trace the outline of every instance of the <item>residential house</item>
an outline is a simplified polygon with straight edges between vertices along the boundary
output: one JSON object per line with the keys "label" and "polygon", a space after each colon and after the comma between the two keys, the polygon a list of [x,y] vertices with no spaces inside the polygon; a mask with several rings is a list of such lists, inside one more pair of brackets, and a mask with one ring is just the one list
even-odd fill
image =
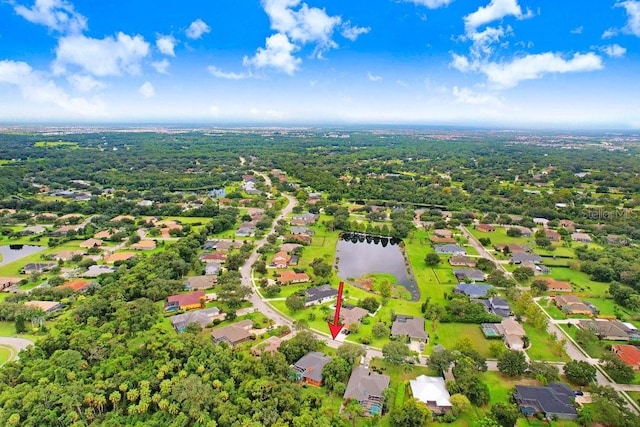
{"label": "residential house", "polygon": [[31,226],[23,228],[19,233],[22,235],[30,235],[41,234],[47,231],[46,227],[45,227],[41,225],[33,225],[35,226]]}
{"label": "residential house", "polygon": [[170,317],[170,321],[175,330],[179,333],[184,332],[187,326],[192,323],[198,324],[202,329],[206,328],[214,319],[223,320],[226,316],[216,307],[206,308],[206,309],[190,311],[190,312],[180,314]]}
{"label": "residential house", "polygon": [[200,290],[186,294],[181,294],[169,296],[166,303],[164,305],[164,311],[188,310],[197,309],[204,307],[205,293],[201,290]]}
{"label": "residential house", "polygon": [[291,229],[291,234],[295,235],[304,234],[309,235],[313,235],[314,233],[315,232],[311,229],[307,227],[301,226],[292,226]]}
{"label": "residential house", "polygon": [[411,341],[427,342],[428,338],[428,334],[425,330],[425,319],[421,317],[416,317],[404,315],[397,315],[392,325],[391,332],[391,338],[408,337]]}
{"label": "residential house", "polygon": [[343,399],[354,399],[358,401],[363,409],[366,416],[382,415],[384,399],[384,392],[389,386],[390,380],[389,376],[369,371],[370,369],[360,366],[354,368],[347,384]]}
{"label": "residential house", "polygon": [[55,268],[58,264],[54,262],[50,262],[48,263],[29,263],[24,266],[21,271],[22,274],[40,273],[51,270],[51,269]]}
{"label": "residential house", "polygon": [[534,224],[538,225],[542,225],[545,229],[548,225],[549,220],[545,218],[534,217],[533,220]]}
{"label": "residential house", "polygon": [[573,403],[576,394],[566,384],[552,383],[545,387],[535,386],[515,385],[516,389],[513,396],[521,412],[527,416],[536,416],[538,413],[548,420],[555,419],[568,419],[573,420],[577,418],[577,411]]}
{"label": "residential house", "polygon": [[259,356],[264,353],[275,353],[283,342],[282,338],[276,336],[272,336],[257,344],[250,349],[251,353],[255,356]]}
{"label": "residential house", "polygon": [[88,268],[89,269],[80,275],[86,278],[95,278],[101,275],[106,274],[110,274],[114,272],[115,268],[109,266],[103,265],[93,265]]}
{"label": "residential house", "polygon": [[472,298],[486,298],[488,291],[493,287],[490,285],[483,285],[464,283],[459,283],[454,290],[455,293],[466,295]]}
{"label": "residential house", "polygon": [[481,270],[473,268],[457,268],[453,269],[453,273],[457,280],[461,281],[465,281],[467,280],[475,282],[478,281],[485,281],[485,274]]}
{"label": "residential house", "polygon": [[192,291],[195,290],[205,290],[211,288],[216,284],[217,280],[217,275],[203,275],[197,276],[186,277],[185,288]]}
{"label": "residential house", "polygon": [[573,221],[566,219],[564,219],[559,221],[559,226],[567,230],[572,232],[575,231],[575,224]]}
{"label": "residential house", "polygon": [[573,290],[571,284],[563,281],[559,281],[548,277],[539,279],[544,280],[547,284],[547,290],[550,292],[570,292]]}
{"label": "residential house", "polygon": [[513,318],[509,317],[504,319],[497,327],[498,330],[501,334],[507,347],[511,349],[520,351],[524,350],[524,346],[523,337],[527,335],[523,327]]}
{"label": "residential house", "polygon": [[156,241],[154,240],[140,240],[140,241],[131,245],[131,248],[137,250],[152,250],[156,249]]}
{"label": "residential house", "polygon": [[80,243],[79,246],[84,248],[89,249],[97,247],[101,247],[103,245],[103,241],[98,239],[90,238]]}
{"label": "residential house", "polygon": [[545,229],[545,235],[547,238],[548,239],[553,242],[558,242],[561,240],[561,236],[560,233],[554,230],[549,229]]}
{"label": "residential house", "polygon": [[285,252],[280,251],[275,254],[270,264],[270,266],[280,269],[283,269],[288,267],[291,260],[291,256]]}
{"label": "residential house", "polygon": [[444,379],[441,377],[430,377],[425,375],[421,375],[414,379],[410,380],[410,384],[412,396],[417,400],[423,403],[435,414],[443,414],[452,411],[453,408],[450,399],[450,395],[446,388]]}
{"label": "residential house", "polygon": [[222,264],[219,262],[215,262],[211,261],[213,262],[207,262],[205,265],[204,275],[207,276],[215,276],[219,275],[219,274],[222,269]]}
{"label": "residential house", "polygon": [[512,226],[512,228],[516,228],[520,230],[523,237],[530,237],[533,235],[533,231],[530,228],[522,226]]}
{"label": "residential house", "polygon": [[313,305],[319,305],[337,298],[338,291],[329,285],[327,284],[317,287],[313,287],[305,290],[305,307]]}
{"label": "residential house", "polygon": [[555,297],[555,303],[557,307],[561,309],[565,313],[571,315],[584,315],[591,316],[597,313],[593,309],[593,308],[586,304],[574,295],[559,295]]}
{"label": "residential house", "polygon": [[293,252],[298,248],[302,247],[302,245],[294,243],[284,243],[280,245],[279,250],[287,253],[291,253]]}
{"label": "residential house", "polygon": [[95,239],[109,239],[112,235],[112,234],[111,230],[103,230],[101,231],[96,233],[93,237]]}
{"label": "residential house", "polygon": [[452,244],[456,243],[456,240],[452,237],[447,237],[431,236],[430,239],[431,243],[436,244]]}
{"label": "residential house", "polygon": [[435,229],[434,231],[434,235],[438,237],[445,238],[451,238],[453,237],[453,233],[451,230],[445,229]]}
{"label": "residential house", "polygon": [[640,350],[638,347],[631,345],[611,345],[611,351],[615,354],[624,362],[629,365],[635,370],[640,370]]}
{"label": "residential house", "polygon": [[308,245],[312,243],[312,237],[309,235],[303,235],[305,234],[297,235],[288,234],[286,235],[285,236],[285,241],[289,241],[289,242],[293,241],[298,242],[305,245]]}
{"label": "residential house", "polygon": [[491,297],[486,300],[480,300],[476,301],[483,304],[488,312],[506,318],[512,314],[511,309],[507,301],[502,298],[496,297]]}
{"label": "residential house", "polygon": [[135,221],[135,217],[130,215],[120,215],[111,219],[110,221],[114,223],[123,221],[132,223]]}
{"label": "residential house", "polygon": [[369,314],[369,311],[363,308],[355,306],[351,307],[343,306],[341,312],[342,323],[347,326],[353,324],[359,324],[363,318]]}
{"label": "residential house", "polygon": [[532,262],[536,265],[541,264],[543,260],[542,257],[534,253],[520,252],[512,253],[510,263],[516,265],[528,262]]}
{"label": "residential house", "polygon": [[65,283],[64,284],[59,286],[59,288],[67,288],[71,289],[75,292],[85,292],[93,283],[93,282],[89,280],[75,279],[74,280],[70,280]]}
{"label": "residential house", "polygon": [[592,238],[587,234],[582,232],[576,232],[571,234],[571,237],[573,241],[584,243],[588,243],[587,244],[592,242]]}
{"label": "residential house", "polygon": [[137,203],[137,206],[142,207],[150,207],[152,206],[154,202],[150,200],[145,200],[147,199],[143,200],[142,200]]}
{"label": "residential house", "polygon": [[593,330],[600,339],[615,341],[623,341],[640,340],[640,331],[632,328],[622,322],[615,320],[582,320],[577,324],[581,328],[587,328]]}
{"label": "residential house", "polygon": [[212,253],[208,253],[202,254],[199,258],[202,262],[209,263],[221,263],[227,260],[228,255],[224,253],[220,252],[214,252]]}
{"label": "residential house", "polygon": [[476,261],[468,256],[464,255],[455,255],[451,257],[450,257],[448,261],[451,266],[463,267],[467,267],[472,268],[476,267]]}
{"label": "residential house", "polygon": [[42,310],[46,314],[50,314],[61,309],[63,305],[59,302],[53,301],[26,301],[24,304],[25,307],[34,308]]}
{"label": "residential house", "polygon": [[434,249],[436,253],[440,254],[461,255],[466,255],[465,249],[460,246],[456,244],[445,244],[441,245],[434,245]]}
{"label": "residential house", "polygon": [[132,252],[121,252],[117,253],[114,253],[106,257],[105,260],[106,263],[110,263],[121,262],[126,261],[132,258],[136,257],[136,254]]}
{"label": "residential house", "polygon": [[67,250],[63,250],[55,253],[51,256],[53,260],[66,262],[71,260],[75,255],[83,255],[84,252],[80,250],[76,251]]}
{"label": "residential house", "polygon": [[236,346],[251,339],[251,334],[250,332],[253,327],[253,321],[247,319],[213,330],[211,334],[214,345],[223,342],[232,347]]}
{"label": "residential house", "polygon": [[242,225],[241,223],[241,225],[236,232],[235,235],[239,237],[249,237],[255,234],[257,230],[257,229],[254,224],[248,225]]}
{"label": "residential house", "polygon": [[305,273],[299,273],[292,271],[287,270],[280,273],[278,278],[278,282],[284,285],[295,283],[301,283],[310,282],[310,277]]}
{"label": "residential house", "polygon": [[307,226],[315,223],[319,216],[315,214],[312,214],[308,212],[300,214],[294,215],[291,221],[291,225],[296,226]]}
{"label": "residential house", "polygon": [[332,359],[331,357],[323,355],[322,353],[316,352],[309,352],[300,359],[292,366],[296,380],[305,382],[307,384],[320,387],[322,383],[322,373],[324,366],[328,364]]}
{"label": "residential house", "polygon": [[496,244],[498,245],[494,245],[494,249],[497,251],[504,253],[508,251],[508,252],[513,254],[516,253],[531,252],[531,248],[525,245],[515,244]]}
{"label": "residential house", "polygon": [[532,261],[525,261],[520,264],[521,267],[529,268],[533,271],[534,275],[546,274],[550,274],[551,270],[547,267],[543,265],[539,264],[536,264]]}
{"label": "residential house", "polygon": [[208,195],[213,198],[222,198],[226,197],[226,192],[225,188],[217,188],[219,189],[214,189],[210,191],[209,191]]}
{"label": "residential house", "polygon": [[23,280],[22,278],[18,277],[0,277],[0,290],[4,290],[9,289],[15,286]]}
{"label": "residential house", "polygon": [[481,223],[476,226],[476,230],[483,232],[491,232],[495,231],[495,227],[489,224],[485,224]]}

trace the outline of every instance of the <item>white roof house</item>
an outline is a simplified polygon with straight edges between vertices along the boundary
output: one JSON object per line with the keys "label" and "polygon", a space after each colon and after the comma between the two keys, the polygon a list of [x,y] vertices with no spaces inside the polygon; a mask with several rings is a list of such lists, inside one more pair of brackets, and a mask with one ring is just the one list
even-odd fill
{"label": "white roof house", "polygon": [[437,413],[442,413],[452,409],[452,405],[450,401],[450,395],[446,388],[444,379],[440,377],[429,377],[424,375],[420,375],[415,379],[410,381],[410,385],[413,397],[417,400],[425,404],[433,411]]}

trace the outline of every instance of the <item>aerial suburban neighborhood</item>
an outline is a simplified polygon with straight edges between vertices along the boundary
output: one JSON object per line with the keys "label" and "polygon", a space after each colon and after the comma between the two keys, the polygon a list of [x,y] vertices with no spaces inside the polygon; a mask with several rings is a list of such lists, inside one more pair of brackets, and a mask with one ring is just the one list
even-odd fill
{"label": "aerial suburban neighborhood", "polygon": [[[9,349],[13,338],[37,348],[50,363],[95,366],[95,378],[103,373],[102,360],[113,360],[126,343],[137,359],[164,360],[150,369],[156,381],[109,372],[109,383],[86,394],[108,398],[102,407],[119,412],[118,396],[137,408],[145,404],[183,408],[171,390],[194,387],[188,395],[213,414],[231,380],[250,388],[244,392],[258,397],[268,385],[248,382],[273,378],[281,396],[291,393],[293,418],[314,414],[332,425],[424,425],[411,422],[474,426],[491,419],[504,425],[622,425],[599,418],[605,407],[620,419],[636,420],[640,395],[640,319],[634,259],[638,235],[627,222],[613,225],[579,216],[522,190],[547,188],[582,201],[573,172],[559,176],[567,179],[566,187],[556,188],[542,178],[550,165],[542,163],[514,183],[503,178],[505,209],[472,202],[473,191],[467,183],[477,172],[457,176],[447,166],[436,173],[418,169],[427,192],[420,203],[410,190],[393,200],[362,196],[367,181],[391,193],[399,183],[419,191],[407,166],[383,162],[374,144],[368,161],[381,167],[358,172],[337,154],[329,160],[299,146],[303,157],[336,169],[327,177],[315,166],[291,164],[249,145],[232,157],[222,153],[216,158],[225,168],[214,170],[179,160],[174,178],[198,181],[206,171],[206,190],[146,190],[137,173],[120,185],[115,178],[97,180],[100,171],[84,174],[72,168],[56,179],[42,180],[35,165],[23,178],[30,202],[7,197],[1,204],[0,318]],[[427,195],[453,193],[468,204],[449,210]],[[135,163],[136,140],[117,142],[124,134],[108,134],[116,146],[131,145],[133,152],[117,151],[124,161]],[[86,395],[80,402],[82,416],[101,412]],[[590,174],[579,187],[583,193],[602,185]],[[557,170],[565,166],[559,152],[545,159]],[[27,370],[34,356],[16,359],[17,353],[7,357]],[[217,425],[239,425],[240,413],[227,420],[220,413]],[[54,157],[77,156],[76,149],[55,149]],[[521,197],[537,200],[537,208],[523,208]],[[29,384],[9,374],[2,382]],[[68,367],[64,376],[78,375],[77,367]],[[330,138],[313,134],[320,147]],[[102,151],[78,138],[86,150]],[[197,144],[209,144],[207,135],[200,135]],[[532,156],[541,149],[534,144],[528,147]],[[158,162],[171,154],[158,151]],[[635,215],[616,219],[636,222]],[[80,339],[83,330],[93,339]]]}

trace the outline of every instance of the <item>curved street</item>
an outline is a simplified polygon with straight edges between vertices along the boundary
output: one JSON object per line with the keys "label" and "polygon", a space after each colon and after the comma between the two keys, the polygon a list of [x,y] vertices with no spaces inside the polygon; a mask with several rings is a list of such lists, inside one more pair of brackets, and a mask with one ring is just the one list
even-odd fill
{"label": "curved street", "polygon": [[34,344],[32,341],[24,338],[12,337],[0,337],[0,346],[6,347],[10,353],[9,361],[17,360],[19,352]]}

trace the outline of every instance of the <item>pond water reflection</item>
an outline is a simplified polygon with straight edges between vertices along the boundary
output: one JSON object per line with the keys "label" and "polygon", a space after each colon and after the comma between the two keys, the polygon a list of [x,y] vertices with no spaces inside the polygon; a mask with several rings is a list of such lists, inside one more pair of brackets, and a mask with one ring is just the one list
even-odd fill
{"label": "pond water reflection", "polygon": [[393,238],[367,235],[359,233],[343,233],[337,244],[336,256],[339,276],[344,279],[360,277],[367,274],[378,273],[391,273],[397,278],[398,283],[407,289],[411,295],[412,301],[419,301],[420,294],[412,274],[408,273],[403,253],[400,248],[399,244],[401,240]]}
{"label": "pond water reflection", "polygon": [[45,249],[47,247],[41,246],[24,245],[14,244],[9,245],[4,245],[0,246],[0,253],[1,257],[0,266],[7,264],[25,257]]}

